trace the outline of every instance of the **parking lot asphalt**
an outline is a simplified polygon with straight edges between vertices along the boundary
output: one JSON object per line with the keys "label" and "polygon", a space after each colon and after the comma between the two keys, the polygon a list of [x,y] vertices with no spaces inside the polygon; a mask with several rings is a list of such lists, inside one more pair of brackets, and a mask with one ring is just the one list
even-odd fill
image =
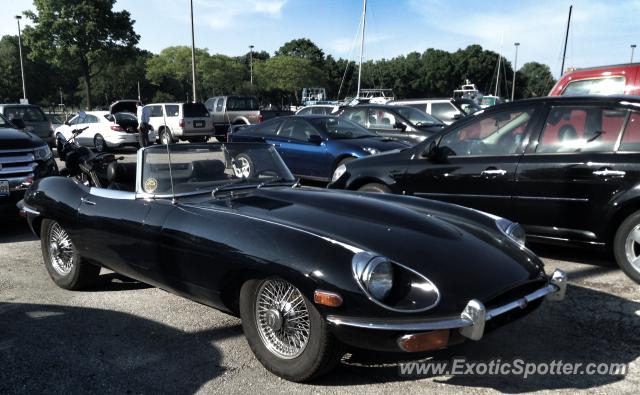
{"label": "parking lot asphalt", "polygon": [[100,283],[89,291],[73,292],[57,288],[49,278],[43,265],[39,242],[20,218],[3,219],[0,229],[0,393],[225,393],[394,393],[518,393],[541,392],[637,393],[640,382],[640,289],[618,269],[609,255],[558,248],[532,246],[546,263],[548,271],[558,267],[566,271],[570,279],[566,301],[559,303],[547,302],[530,315],[488,334],[480,342],[469,342],[433,354],[430,359],[440,361],[462,356],[469,361],[486,361],[496,358],[506,361],[520,358],[527,362],[630,363],[627,375],[534,375],[524,379],[519,376],[497,376],[433,375],[420,378],[401,378],[396,364],[371,361],[354,356],[347,358],[330,374],[310,384],[295,384],[278,378],[264,369],[252,354],[243,336],[239,319],[149,286],[103,271]]}

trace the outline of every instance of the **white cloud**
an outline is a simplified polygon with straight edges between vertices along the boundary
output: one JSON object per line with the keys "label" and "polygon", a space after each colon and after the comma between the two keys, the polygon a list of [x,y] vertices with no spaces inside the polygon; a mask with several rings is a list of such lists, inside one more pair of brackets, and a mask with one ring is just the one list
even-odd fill
{"label": "white cloud", "polygon": [[[343,55],[347,54],[347,55],[355,51],[359,51],[360,35],[355,38],[349,38],[345,37],[337,38],[329,42],[329,49],[335,53]],[[367,50],[367,46],[390,40],[394,37],[388,34],[366,33],[365,31],[365,53]]]}
{"label": "white cloud", "polygon": [[197,0],[194,6],[194,13],[209,26],[214,29],[224,29],[236,25],[243,25],[255,18],[266,17],[275,19],[280,17],[284,6],[288,0],[219,0],[214,2],[203,0]]}

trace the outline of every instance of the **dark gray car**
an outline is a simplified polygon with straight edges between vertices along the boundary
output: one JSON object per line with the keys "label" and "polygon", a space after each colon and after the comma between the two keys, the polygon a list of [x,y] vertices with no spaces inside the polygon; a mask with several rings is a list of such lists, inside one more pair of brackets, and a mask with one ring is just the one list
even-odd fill
{"label": "dark gray car", "polygon": [[51,122],[41,109],[39,106],[27,104],[0,104],[0,112],[9,120],[15,124],[20,122],[14,122],[14,120],[22,120],[27,131],[30,131],[45,141],[51,146],[54,144],[53,130]]}

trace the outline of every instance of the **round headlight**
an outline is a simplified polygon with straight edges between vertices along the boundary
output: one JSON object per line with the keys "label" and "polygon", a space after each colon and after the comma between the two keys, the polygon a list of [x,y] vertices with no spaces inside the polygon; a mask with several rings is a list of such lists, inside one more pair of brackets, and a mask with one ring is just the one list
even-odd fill
{"label": "round headlight", "polygon": [[344,164],[342,164],[338,166],[334,172],[332,178],[332,182],[334,182],[340,178],[346,171],[346,165]]}
{"label": "round headlight", "polygon": [[363,271],[361,279],[372,297],[379,301],[384,300],[388,295],[393,285],[393,266],[389,261],[382,257],[376,257],[369,262]]}
{"label": "round headlight", "polygon": [[39,147],[34,150],[34,156],[36,160],[38,160],[42,161],[50,159],[52,156],[52,152],[47,144],[43,146]]}
{"label": "round headlight", "polygon": [[525,245],[526,241],[526,233],[521,225],[517,223],[512,223],[507,229],[506,231],[507,235],[508,235],[517,242],[522,245]]}

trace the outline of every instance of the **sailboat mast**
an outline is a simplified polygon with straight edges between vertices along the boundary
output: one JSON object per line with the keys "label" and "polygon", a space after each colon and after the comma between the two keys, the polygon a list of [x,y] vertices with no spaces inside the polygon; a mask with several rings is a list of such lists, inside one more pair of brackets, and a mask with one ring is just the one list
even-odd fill
{"label": "sailboat mast", "polygon": [[499,97],[498,93],[499,93],[500,76],[501,60],[502,54],[501,56],[502,51],[502,47],[504,36],[502,32],[501,38],[499,55],[498,62],[497,78],[496,82],[495,95],[497,97]]}
{"label": "sailboat mast", "polygon": [[357,94],[356,98],[360,98],[361,85],[362,65],[363,60],[364,40],[365,31],[366,17],[366,7],[367,1],[363,0],[363,6],[362,23],[361,40],[360,49],[359,70],[358,75]]}
{"label": "sailboat mast", "polygon": [[562,61],[561,71],[560,76],[562,76],[564,72],[564,68],[566,55],[567,46],[568,38],[570,27],[571,16],[572,10],[572,4],[569,9],[569,13],[568,17],[567,24],[565,39],[563,52]]}

